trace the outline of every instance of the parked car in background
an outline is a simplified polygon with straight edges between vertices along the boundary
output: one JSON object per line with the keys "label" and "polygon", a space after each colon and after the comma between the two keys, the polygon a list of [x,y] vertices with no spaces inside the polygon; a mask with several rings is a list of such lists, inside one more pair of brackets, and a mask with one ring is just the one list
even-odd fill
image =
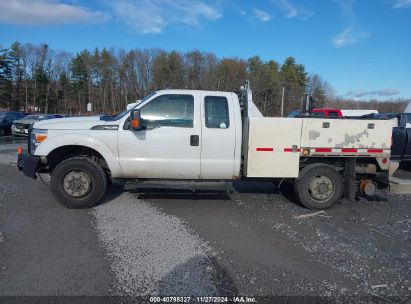
{"label": "parked car in background", "polygon": [[365,119],[374,119],[391,120],[393,128],[392,134],[391,153],[391,160],[410,163],[411,161],[411,113],[383,113],[379,114],[373,114],[365,115],[360,118]]}
{"label": "parked car in background", "polygon": [[7,134],[10,134],[11,130],[11,127],[14,120],[23,118],[25,115],[24,113],[20,112],[0,112],[0,136],[3,136]]}
{"label": "parked car in background", "polygon": [[316,113],[322,116],[320,117],[335,117],[339,118],[346,117],[359,117],[364,115],[373,114],[378,114],[378,110],[345,110],[334,108],[315,108],[310,112],[315,113]]}
{"label": "parked car in background", "polygon": [[391,156],[392,160],[398,160],[404,162],[411,162],[411,113],[401,113],[399,114],[392,114],[386,118],[390,119],[394,119],[394,125],[392,137]]}
{"label": "parked car in background", "polygon": [[322,117],[335,117],[339,118],[343,117],[342,111],[340,109],[322,108],[316,108],[311,111],[313,113],[315,113]]}
{"label": "parked car in background", "polygon": [[311,112],[302,114],[300,110],[295,110],[291,112],[290,112],[287,117],[292,118],[310,117],[324,117],[319,113],[315,113]]}
{"label": "parked car in background", "polygon": [[379,111],[375,110],[345,110],[334,108],[315,108],[307,113],[303,113],[299,110],[295,110],[289,113],[288,116],[293,118],[300,117],[312,117],[333,118],[345,118],[343,117],[350,118],[361,117],[365,115],[377,115]]}
{"label": "parked car in background", "polygon": [[20,136],[27,136],[28,134],[28,130],[34,123],[39,121],[57,118],[63,118],[64,116],[65,115],[55,114],[32,114],[20,119],[14,120],[12,125],[11,126],[11,131],[13,135]]}

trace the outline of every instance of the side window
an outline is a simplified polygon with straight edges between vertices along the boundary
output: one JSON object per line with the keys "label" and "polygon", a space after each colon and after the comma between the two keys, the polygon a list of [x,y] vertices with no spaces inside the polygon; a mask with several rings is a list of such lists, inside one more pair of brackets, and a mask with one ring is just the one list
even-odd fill
{"label": "side window", "polygon": [[150,128],[166,126],[173,127],[182,127],[191,128],[193,127],[194,111],[194,97],[191,95],[186,95],[171,94],[167,95],[161,95],[151,101],[140,109],[141,117],[146,127]]}
{"label": "side window", "polygon": [[206,96],[205,99],[205,124],[207,128],[220,128],[222,129],[229,128],[230,123],[229,121],[229,117],[228,102],[226,97],[212,96]]}
{"label": "side window", "polygon": [[405,122],[408,124],[411,124],[411,114],[407,114],[409,113],[405,114],[404,113],[405,118]]}

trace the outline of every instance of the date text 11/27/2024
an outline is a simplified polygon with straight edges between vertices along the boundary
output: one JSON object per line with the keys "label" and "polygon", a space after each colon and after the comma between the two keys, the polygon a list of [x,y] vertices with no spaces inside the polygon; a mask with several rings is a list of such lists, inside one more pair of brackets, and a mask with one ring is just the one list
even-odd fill
{"label": "date text 11/27/2024", "polygon": [[207,297],[209,296],[201,297],[180,297],[176,296],[162,297],[156,296],[158,297],[150,297],[149,300],[152,303],[191,303],[189,302],[198,303],[229,303],[227,302],[236,303],[257,303],[256,299],[252,297],[237,296],[231,297]]}

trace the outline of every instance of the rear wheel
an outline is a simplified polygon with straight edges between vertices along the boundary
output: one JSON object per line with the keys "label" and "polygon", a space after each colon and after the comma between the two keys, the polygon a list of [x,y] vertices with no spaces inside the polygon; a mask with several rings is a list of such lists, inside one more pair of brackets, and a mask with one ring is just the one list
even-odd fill
{"label": "rear wheel", "polygon": [[52,192],[56,199],[65,206],[69,208],[87,208],[96,204],[101,200],[105,193],[107,188],[107,181],[105,173],[101,167],[95,162],[87,158],[81,157],[74,157],[65,160],[56,166],[52,172],[51,177],[50,184]]}
{"label": "rear wheel", "polygon": [[344,188],[343,180],[341,174],[332,167],[324,164],[313,164],[302,169],[299,176],[294,183],[294,190],[297,198],[301,204],[310,209],[325,209],[331,207],[341,199]]}

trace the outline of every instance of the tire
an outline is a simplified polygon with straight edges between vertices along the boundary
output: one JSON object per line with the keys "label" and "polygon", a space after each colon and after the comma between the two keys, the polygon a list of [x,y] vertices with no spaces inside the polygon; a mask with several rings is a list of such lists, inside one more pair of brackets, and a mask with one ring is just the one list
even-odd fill
{"label": "tire", "polygon": [[5,130],[2,128],[0,128],[0,137],[4,136],[5,134]]}
{"label": "tire", "polygon": [[310,209],[325,209],[329,208],[339,201],[343,195],[344,187],[343,179],[340,173],[330,166],[322,164],[314,164],[301,169],[299,177],[295,180],[294,187],[294,191],[297,199],[301,204]]}
{"label": "tire", "polygon": [[106,177],[107,185],[108,187],[112,186],[112,182],[113,183],[110,175],[106,173],[105,175]]}
{"label": "tire", "polygon": [[96,162],[84,157],[73,157],[65,160],[56,166],[52,172],[50,182],[51,190],[54,196],[60,203],[69,208],[78,209],[88,208],[98,203],[103,197],[107,188],[107,179],[104,171]]}

